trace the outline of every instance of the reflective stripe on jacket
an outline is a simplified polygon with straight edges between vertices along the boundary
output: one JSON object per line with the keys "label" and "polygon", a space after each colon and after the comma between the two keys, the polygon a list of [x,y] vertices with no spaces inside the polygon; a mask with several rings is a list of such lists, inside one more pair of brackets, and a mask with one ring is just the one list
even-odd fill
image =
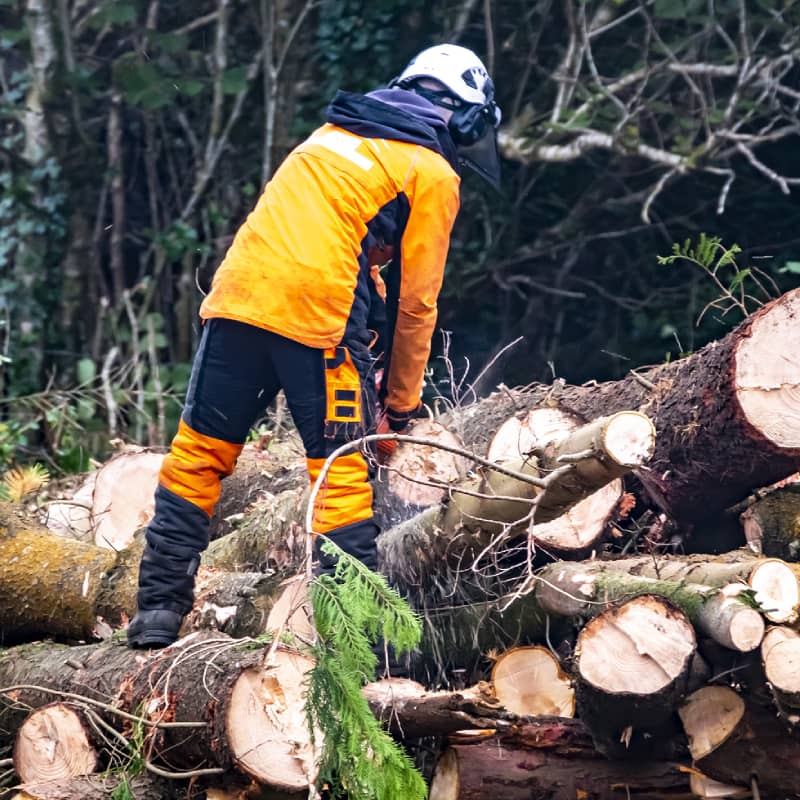
{"label": "reflective stripe on jacket", "polygon": [[[450,234],[459,205],[457,173],[436,125],[373,97],[339,93],[328,116],[340,124],[325,123],[290,154],[267,185],[256,206],[237,233],[213,280],[212,289],[201,306],[201,318],[223,317],[246,322],[316,348],[331,348],[351,336],[366,333],[370,302],[368,252],[384,247],[394,254],[386,275],[390,350],[387,355],[386,404],[399,412],[417,408],[436,317],[437,296],[441,287]],[[410,105],[421,101],[413,94]]]}

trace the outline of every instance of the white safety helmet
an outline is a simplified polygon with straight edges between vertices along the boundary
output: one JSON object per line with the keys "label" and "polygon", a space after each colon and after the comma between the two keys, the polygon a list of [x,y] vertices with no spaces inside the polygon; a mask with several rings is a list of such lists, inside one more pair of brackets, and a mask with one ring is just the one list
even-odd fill
{"label": "white safety helmet", "polygon": [[[477,172],[495,186],[499,186],[499,160],[497,154],[495,130],[500,125],[502,114],[494,99],[494,85],[483,63],[473,51],[457,45],[441,44],[423,50],[412,59],[400,75],[391,82],[391,86],[413,90],[436,105],[446,108],[452,112],[447,124],[462,162]],[[429,80],[441,85],[441,89],[431,88]]]}

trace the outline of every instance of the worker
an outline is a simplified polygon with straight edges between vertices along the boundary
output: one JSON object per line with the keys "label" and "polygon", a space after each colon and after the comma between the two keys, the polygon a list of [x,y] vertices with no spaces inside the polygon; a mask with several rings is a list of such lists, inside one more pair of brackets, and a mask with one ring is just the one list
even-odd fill
{"label": "worker", "polygon": [[[467,48],[443,43],[420,52],[388,87],[363,95],[339,91],[328,108],[327,121],[286,158],[235,235],[199,311],[204,324],[179,427],[161,469],[139,574],[138,609],[126,632],[133,647],[162,647],[174,642],[192,603],[200,554],[208,545],[210,520],[220,493],[220,480],[231,473],[252,426],[281,388],[306,452],[309,478],[315,482],[328,455],[343,444],[377,430],[402,432],[418,410],[451,230],[459,205],[459,169],[466,164],[496,186],[500,180],[495,133],[501,117],[490,78],[481,60]],[[376,538],[380,530],[373,516],[369,453],[364,449],[343,454],[332,462],[313,510],[314,529],[374,570],[377,565]],[[332,572],[336,560],[320,552],[319,541],[314,544],[321,572]],[[369,324],[383,314],[385,328],[378,337]],[[378,363],[383,374],[378,388],[373,374]],[[383,341],[382,359],[369,346]],[[382,447],[384,457],[397,442]]]}

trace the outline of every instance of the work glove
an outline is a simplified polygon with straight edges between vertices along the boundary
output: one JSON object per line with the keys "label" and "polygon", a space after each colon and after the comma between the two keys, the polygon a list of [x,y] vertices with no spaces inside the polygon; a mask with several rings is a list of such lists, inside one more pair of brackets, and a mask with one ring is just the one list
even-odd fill
{"label": "work glove", "polygon": [[[400,434],[404,433],[410,421],[416,413],[417,409],[407,412],[397,412],[390,408],[386,407],[381,414],[378,421],[376,433],[380,434],[395,433]],[[378,462],[385,465],[390,459],[398,447],[398,442],[394,440],[381,440],[376,443]]]}

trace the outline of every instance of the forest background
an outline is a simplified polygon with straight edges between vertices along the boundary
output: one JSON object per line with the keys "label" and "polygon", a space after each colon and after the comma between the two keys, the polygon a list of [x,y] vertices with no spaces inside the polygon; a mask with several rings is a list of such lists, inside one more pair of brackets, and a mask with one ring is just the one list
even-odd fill
{"label": "forest background", "polygon": [[[676,358],[719,336],[768,296],[797,285],[800,268],[800,5],[797,0],[402,0],[199,0],[181,3],[158,0],[0,0],[0,469],[40,459],[54,472],[84,470],[92,458],[104,458],[114,437],[143,444],[166,444],[175,428],[199,331],[197,308],[233,235],[282,158],[320,123],[334,90],[366,91],[386,84],[418,49],[444,40],[475,48],[493,74],[504,119],[500,134],[504,176],[498,194],[467,175],[449,258],[439,317],[428,389],[464,401],[493,387],[561,377],[571,382],[617,378],[642,365]],[[657,260],[688,239],[695,259]],[[701,232],[713,238],[698,251]]]}

